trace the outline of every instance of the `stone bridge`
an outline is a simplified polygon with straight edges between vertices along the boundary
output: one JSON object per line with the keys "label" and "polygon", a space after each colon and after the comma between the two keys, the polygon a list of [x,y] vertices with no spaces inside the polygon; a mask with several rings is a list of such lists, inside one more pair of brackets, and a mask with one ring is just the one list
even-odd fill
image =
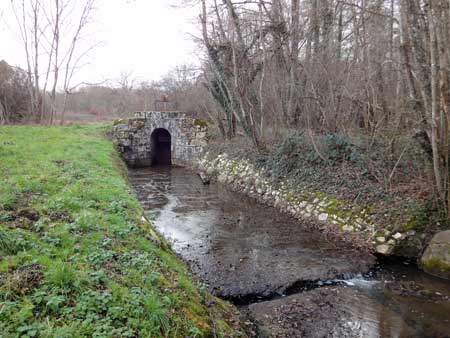
{"label": "stone bridge", "polygon": [[207,124],[202,120],[196,119],[194,114],[182,112],[140,112],[135,114],[135,117],[127,120],[119,120],[115,123],[112,134],[116,145],[120,153],[127,164],[132,167],[143,167],[157,165],[189,165],[199,155],[206,144],[207,132]]}

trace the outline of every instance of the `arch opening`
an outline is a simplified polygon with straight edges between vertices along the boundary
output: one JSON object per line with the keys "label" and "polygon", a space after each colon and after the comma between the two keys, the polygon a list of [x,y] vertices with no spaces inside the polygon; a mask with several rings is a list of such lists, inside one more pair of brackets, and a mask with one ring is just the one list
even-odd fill
{"label": "arch opening", "polygon": [[151,156],[152,158],[152,166],[157,165],[172,165],[171,152],[171,144],[172,142],[170,133],[165,129],[161,128],[157,128],[152,132],[151,139],[151,146],[152,152]]}

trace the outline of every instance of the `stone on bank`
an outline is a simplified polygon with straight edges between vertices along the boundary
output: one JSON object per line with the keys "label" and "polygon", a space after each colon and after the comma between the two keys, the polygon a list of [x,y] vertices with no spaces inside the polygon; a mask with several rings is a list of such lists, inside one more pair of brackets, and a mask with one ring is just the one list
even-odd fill
{"label": "stone on bank", "polygon": [[226,185],[233,190],[240,192],[257,199],[261,202],[275,207],[281,211],[290,214],[297,219],[312,218],[321,223],[323,228],[333,232],[337,229],[343,234],[342,238],[359,238],[360,242],[365,242],[372,251],[385,256],[393,255],[412,258],[420,257],[425,241],[425,234],[412,230],[406,231],[398,230],[404,228],[401,224],[381,226],[374,224],[368,210],[357,205],[349,205],[345,202],[337,199],[333,196],[319,192],[301,191],[288,179],[277,183],[271,181],[268,172],[263,168],[257,168],[249,159],[233,158],[226,153],[215,155],[205,152],[199,158],[197,164],[198,168],[210,176],[215,176],[219,183]]}
{"label": "stone on bank", "polygon": [[443,278],[450,279],[450,230],[446,230],[435,234],[424,253],[421,259],[421,265],[424,271],[432,275]]}

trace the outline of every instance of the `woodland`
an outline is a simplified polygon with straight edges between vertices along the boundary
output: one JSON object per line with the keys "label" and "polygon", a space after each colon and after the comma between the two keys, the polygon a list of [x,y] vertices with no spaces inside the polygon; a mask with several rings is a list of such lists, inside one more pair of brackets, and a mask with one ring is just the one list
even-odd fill
{"label": "woodland", "polygon": [[[67,21],[67,12],[73,0],[57,0],[51,15],[44,16],[39,1],[31,1],[32,6],[16,5],[17,24],[24,28],[22,38],[28,62],[28,69],[13,67],[4,61],[0,62],[0,124],[21,123],[60,124],[90,120],[107,120],[129,116],[134,112],[159,109],[157,104],[163,96],[173,102],[171,109],[197,112],[211,122],[219,140],[245,139],[258,152],[270,151],[273,145],[284,141],[294,134],[301,134],[303,142],[308,143],[317,157],[324,162],[344,149],[355,146],[365,159],[364,165],[373,177],[389,189],[397,183],[424,182],[446,214],[450,211],[450,148],[449,118],[450,96],[449,83],[450,61],[450,8],[448,0],[235,0],[182,0],[178,6],[195,6],[198,10],[198,35],[196,39],[201,57],[198,65],[180,65],[158,81],[138,81],[129,73],[123,73],[118,80],[97,84],[73,83],[72,78],[85,51],[78,51],[77,40],[93,16],[94,0],[85,0],[70,26]],[[50,55],[48,64],[37,63],[43,50]],[[323,139],[335,139],[332,149],[325,149]],[[373,163],[382,161],[381,169]]]}

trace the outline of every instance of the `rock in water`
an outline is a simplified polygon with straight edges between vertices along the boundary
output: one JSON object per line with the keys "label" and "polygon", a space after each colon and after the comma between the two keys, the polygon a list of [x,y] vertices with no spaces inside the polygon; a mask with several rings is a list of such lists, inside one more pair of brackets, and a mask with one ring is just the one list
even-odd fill
{"label": "rock in water", "polygon": [[435,276],[443,278],[450,279],[450,230],[437,233],[432,239],[424,253],[421,259],[421,265],[424,271]]}
{"label": "rock in water", "polygon": [[323,287],[270,301],[251,304],[249,308],[249,316],[257,326],[260,333],[259,337],[266,338],[350,338],[373,337],[372,333],[377,333],[376,337],[392,337],[389,326],[379,325],[378,321],[383,324],[377,314],[382,313],[386,317],[395,322],[402,334],[409,337],[414,336],[414,330],[396,313],[367,296],[356,288],[336,287]]}

